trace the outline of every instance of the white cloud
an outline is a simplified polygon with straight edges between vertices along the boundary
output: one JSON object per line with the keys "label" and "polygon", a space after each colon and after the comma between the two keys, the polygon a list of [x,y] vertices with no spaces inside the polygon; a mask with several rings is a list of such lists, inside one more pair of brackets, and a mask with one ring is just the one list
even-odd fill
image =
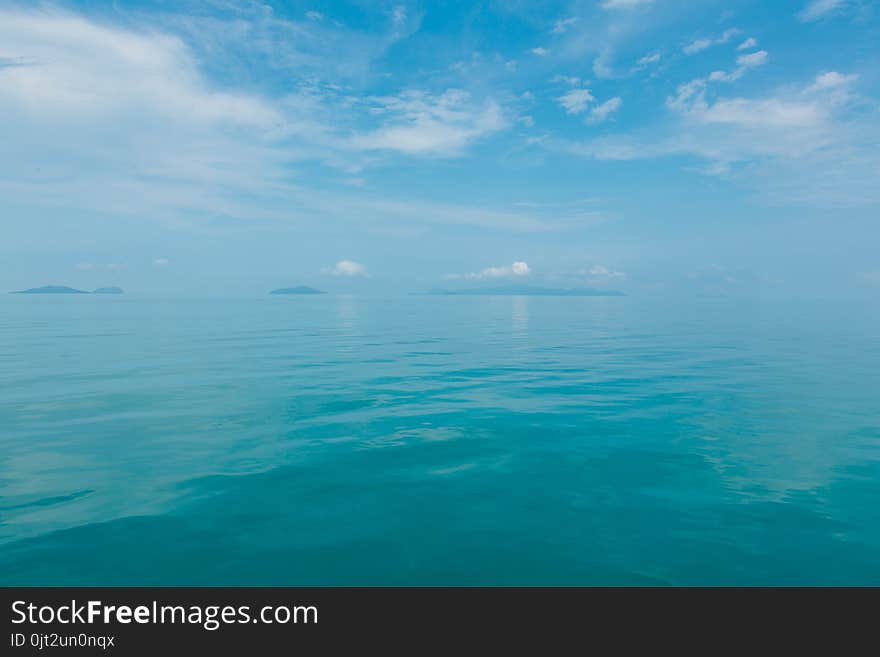
{"label": "white cloud", "polygon": [[551,78],[551,82],[556,83],[564,83],[570,86],[574,87],[579,86],[581,82],[581,78],[574,76],[568,76],[556,74]]}
{"label": "white cloud", "polygon": [[390,15],[392,23],[395,27],[402,26],[406,22],[407,16],[407,11],[405,6],[401,5],[397,5],[391,10]]}
{"label": "white cloud", "polygon": [[860,77],[856,74],[844,74],[834,71],[830,71],[817,76],[815,81],[811,86],[806,89],[806,92],[811,93],[833,89],[837,89],[848,86],[856,81]]}
{"label": "white cloud", "polygon": [[548,55],[550,51],[548,49],[538,46],[540,47],[535,47],[530,50],[531,53],[541,57],[544,57]]}
{"label": "white cloud", "polygon": [[322,270],[322,273],[338,276],[355,277],[366,277],[368,274],[366,267],[362,264],[349,260],[341,260],[335,264],[332,268],[326,268]]}
{"label": "white cloud", "polygon": [[564,33],[578,21],[578,17],[570,17],[568,18],[556,20],[551,31],[555,34],[560,34]]}
{"label": "white cloud", "polygon": [[474,103],[467,92],[453,89],[438,95],[417,91],[406,92],[396,96],[372,98],[372,109],[375,115],[388,117],[388,123],[378,129],[355,136],[350,142],[354,148],[361,150],[382,150],[395,151],[407,154],[455,154],[460,152],[473,141],[505,128],[508,124],[499,106],[490,100],[482,104]]}
{"label": "white cloud", "polygon": [[530,275],[531,269],[527,263],[523,261],[515,261],[511,265],[505,266],[501,266],[489,267],[479,272],[474,272],[462,275],[452,275],[446,277],[452,279],[458,279],[462,278],[475,280],[480,279],[494,279],[499,278],[522,277]]}
{"label": "white cloud", "polygon": [[595,75],[600,78],[605,79],[614,78],[613,61],[613,54],[612,49],[605,47],[593,61],[592,68]]}
{"label": "white cloud", "polygon": [[702,38],[694,41],[684,47],[683,52],[690,55],[695,54],[710,47],[714,42],[710,39]]}
{"label": "white cloud", "polygon": [[588,89],[572,89],[557,99],[559,103],[566,111],[569,114],[577,115],[585,111],[589,105],[595,100],[591,93]]}
{"label": "white cloud", "polygon": [[737,66],[732,72],[718,71],[711,72],[708,81],[721,81],[730,82],[738,80],[749,70],[764,65],[767,61],[769,56],[767,51],[762,50],[756,52],[745,54],[738,57],[736,61]]}
{"label": "white cloud", "polygon": [[737,50],[744,50],[753,48],[757,46],[758,42],[754,37],[750,37],[742,42],[737,48]]}
{"label": "white cloud", "polygon": [[811,22],[816,21],[830,15],[845,6],[847,0],[811,0],[797,15],[798,19],[804,22]]}
{"label": "white cloud", "polygon": [[608,134],[586,140],[546,139],[546,147],[589,158],[619,161],[689,156],[702,164],[688,168],[705,174],[725,176],[747,185],[765,201],[774,204],[841,208],[880,205],[880,188],[876,184],[880,171],[880,158],[875,144],[880,143],[880,133],[871,111],[864,111],[859,96],[850,90],[856,77],[834,71],[824,73],[801,87],[786,85],[768,96],[714,98],[709,79],[699,79],[680,86],[676,94],[666,101],[671,112],[667,121],[649,130],[639,130],[626,134]]}
{"label": "white cloud", "polygon": [[654,53],[645,56],[639,59],[637,63],[640,67],[644,67],[649,65],[660,61],[661,57],[661,53]]}
{"label": "white cloud", "polygon": [[[263,24],[264,14],[231,25],[221,21],[208,27],[179,26],[187,41],[155,29],[136,31],[57,11],[17,11],[0,8],[0,58],[17,64],[0,67],[0,138],[6,156],[0,159],[0,193],[41,205],[170,218],[198,214],[227,218],[290,220],[309,212],[303,199],[310,190],[290,180],[300,164],[314,162],[343,171],[346,179],[360,175],[364,167],[401,153],[446,157],[463,153],[468,145],[513,123],[492,98],[476,99],[454,89],[439,93],[411,91],[380,99],[365,99],[339,86],[299,76],[287,96],[273,97],[216,87],[202,73],[199,55],[210,32],[212,55],[241,45],[233,41],[241,31],[254,35],[254,48],[264,48],[264,39],[288,47],[276,39],[283,28],[312,40],[311,30],[342,30],[330,20]],[[333,36],[332,42],[364,43],[356,34]],[[314,69],[313,62],[304,64],[306,73]],[[286,51],[274,54],[295,57]]]}
{"label": "white cloud", "polygon": [[588,118],[587,121],[594,124],[603,122],[606,120],[622,106],[622,99],[619,97],[614,97],[592,109]]}
{"label": "white cloud", "polygon": [[153,264],[154,266],[163,267],[167,266],[169,264],[169,260],[167,258],[161,257],[153,260]]}
{"label": "white cloud", "polygon": [[743,55],[737,58],[737,64],[746,68],[751,68],[760,66],[766,63],[768,56],[767,51],[762,50],[752,53]]}
{"label": "white cloud", "polygon": [[207,88],[198,75],[195,63],[187,47],[176,37],[152,34],[144,35],[107,28],[74,16],[59,14],[32,14],[3,12],[0,18],[0,41],[5,49],[34,64],[4,69],[0,100],[39,117],[63,113],[71,118],[98,117],[103,119],[129,111],[154,114],[175,122],[223,123],[233,125],[268,128],[282,119],[269,104],[253,96],[215,91]]}
{"label": "white cloud", "polygon": [[729,40],[741,32],[736,28],[730,28],[717,37],[709,38],[700,38],[684,46],[681,50],[688,55],[694,55],[715,45],[726,44]]}
{"label": "white cloud", "polygon": [[601,280],[626,280],[629,276],[624,272],[613,270],[601,264],[598,264],[591,267],[588,271],[588,275],[594,279]]}
{"label": "white cloud", "polygon": [[727,100],[720,100],[703,108],[699,114],[700,120],[706,123],[733,124],[744,126],[757,126],[783,128],[800,128],[817,126],[824,117],[824,113],[813,104],[787,101],[773,98],[769,99],[755,99],[735,98]]}
{"label": "white cloud", "polygon": [[602,0],[601,7],[607,10],[630,9],[639,6],[651,4],[654,0]]}
{"label": "white cloud", "polygon": [[795,128],[816,127],[824,121],[827,112],[816,103],[806,102],[793,98],[775,98],[753,99],[742,98],[720,99],[713,102],[707,100],[707,83],[711,81],[727,81],[738,79],[746,69],[762,64],[766,59],[766,53],[762,51],[738,58],[739,68],[731,73],[715,72],[706,79],[697,79],[679,86],[676,96],[667,99],[667,106],[693,121],[706,124],[729,124],[743,126],[760,126],[772,128]]}

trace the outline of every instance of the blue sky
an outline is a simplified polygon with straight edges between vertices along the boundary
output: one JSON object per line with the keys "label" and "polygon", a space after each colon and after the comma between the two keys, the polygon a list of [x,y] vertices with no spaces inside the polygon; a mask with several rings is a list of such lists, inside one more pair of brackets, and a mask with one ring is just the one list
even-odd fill
{"label": "blue sky", "polygon": [[611,287],[634,293],[789,294],[880,293],[880,78],[880,6],[868,0],[725,1],[595,0],[584,2],[109,2],[99,0],[72,3],[0,2],[0,286],[10,289],[53,283],[88,288],[114,284],[140,294],[262,294],[275,287],[305,283],[338,292],[378,293],[513,282],[537,285]]}

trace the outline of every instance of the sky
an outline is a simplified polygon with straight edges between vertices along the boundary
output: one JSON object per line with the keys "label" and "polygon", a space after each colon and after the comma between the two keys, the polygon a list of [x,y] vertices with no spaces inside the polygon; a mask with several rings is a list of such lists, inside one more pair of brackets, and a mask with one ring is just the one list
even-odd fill
{"label": "sky", "polygon": [[82,1],[49,3],[0,1],[0,290],[59,284],[88,289],[115,284],[141,295],[260,295],[275,287],[310,285],[338,293],[403,293],[430,289],[514,284],[619,289],[631,294],[793,295],[832,294],[880,295],[880,4],[871,0],[642,0],[431,2]]}

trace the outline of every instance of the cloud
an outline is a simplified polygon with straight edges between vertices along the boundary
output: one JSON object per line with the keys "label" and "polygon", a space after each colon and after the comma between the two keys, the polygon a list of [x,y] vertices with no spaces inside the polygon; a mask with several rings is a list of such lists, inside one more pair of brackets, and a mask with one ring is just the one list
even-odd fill
{"label": "cloud", "polygon": [[309,20],[316,21],[321,21],[325,18],[323,13],[317,11],[311,10],[306,12],[306,16]]}
{"label": "cloud", "polygon": [[694,55],[715,45],[725,44],[736,35],[740,33],[740,30],[736,28],[730,28],[717,37],[709,38],[700,38],[688,44],[681,49],[686,55]]}
{"label": "cloud", "polygon": [[555,22],[551,32],[555,34],[560,34],[564,33],[578,21],[578,17],[568,17],[570,18],[560,19]]}
{"label": "cloud", "polygon": [[338,276],[355,277],[366,277],[368,274],[366,267],[362,264],[349,260],[341,260],[335,264],[332,268],[326,268],[322,270],[322,273]]}
{"label": "cloud", "polygon": [[538,46],[540,47],[535,47],[530,50],[531,53],[541,57],[544,57],[548,55],[550,51],[548,49]]}
{"label": "cloud", "polygon": [[592,68],[595,75],[600,78],[605,79],[614,78],[614,72],[612,64],[613,52],[608,48],[604,48],[593,61]]}
{"label": "cloud", "polygon": [[753,48],[757,46],[758,42],[754,37],[750,37],[742,42],[737,48],[737,50],[744,50]]}
{"label": "cloud", "polygon": [[588,123],[597,124],[605,121],[622,106],[623,100],[619,97],[614,97],[592,109],[587,120]]}
{"label": "cloud", "polygon": [[407,11],[405,6],[401,5],[396,5],[398,6],[393,7],[389,14],[393,25],[396,27],[402,26],[406,22],[407,18]]}
{"label": "cloud", "polygon": [[3,12],[0,18],[0,41],[7,50],[20,53],[24,59],[35,61],[34,65],[5,68],[0,94],[3,104],[31,113],[36,117],[57,116],[62,113],[72,118],[91,117],[105,119],[123,112],[154,113],[170,121],[267,128],[280,121],[280,116],[270,105],[253,96],[212,90],[204,85],[197,72],[195,62],[186,46],[176,37],[154,34],[145,35],[106,28],[74,16],[59,14],[31,14]]}
{"label": "cloud", "polygon": [[794,128],[815,127],[823,120],[824,114],[815,105],[807,103],[790,102],[778,99],[755,99],[735,98],[727,100],[720,100],[703,108],[699,114],[700,120],[706,123],[731,124],[743,126],[758,126],[780,128]]}
{"label": "cloud", "polygon": [[441,154],[450,155],[459,153],[472,142],[507,127],[508,123],[497,103],[490,101],[480,104],[474,102],[468,92],[451,89],[439,95],[421,91],[412,91],[393,96],[371,98],[371,109],[374,115],[388,119],[386,125],[374,130],[357,135],[351,139],[352,146],[359,150],[388,150],[412,155],[427,154]]}
{"label": "cloud", "polygon": [[708,81],[720,81],[731,82],[740,79],[748,70],[762,66],[768,61],[769,54],[765,50],[759,51],[739,56],[736,61],[737,66],[732,72],[718,71],[711,72]]}
{"label": "cloud", "polygon": [[557,99],[560,105],[565,109],[568,114],[576,115],[584,112],[587,108],[595,99],[588,89],[572,89]]}
{"label": "cloud", "polygon": [[706,79],[696,79],[679,87],[675,96],[667,99],[667,106],[679,112],[690,120],[705,124],[719,124],[786,129],[816,127],[823,122],[827,111],[815,103],[785,98],[767,98],[759,99],[739,98],[719,99],[713,102],[706,99],[707,82],[733,80],[741,76],[746,69],[759,65],[766,60],[766,53],[762,51],[738,58],[739,68],[732,73],[716,72]]}
{"label": "cloud", "polygon": [[168,265],[170,261],[167,258],[162,257],[154,259],[152,265],[160,267],[164,267]]}
{"label": "cloud", "polygon": [[668,118],[649,129],[638,129],[628,133],[607,134],[587,140],[547,139],[542,143],[548,148],[598,160],[620,161],[687,157],[703,164],[688,169],[706,174],[724,176],[749,186],[767,202],[776,205],[806,205],[814,207],[866,207],[880,204],[880,188],[875,184],[880,172],[880,157],[876,148],[880,134],[870,105],[852,90],[858,76],[832,71],[821,74],[806,84],[784,86],[769,94],[755,97],[716,97],[711,79],[701,78],[679,86],[676,93],[667,99]]}
{"label": "cloud", "polygon": [[523,261],[516,261],[508,266],[501,266],[489,267],[479,272],[474,272],[462,275],[452,275],[446,277],[452,279],[461,279],[461,278],[474,280],[481,279],[491,279],[517,277],[524,277],[531,274],[531,269],[527,263]]}
{"label": "cloud", "polygon": [[[306,197],[312,190],[293,182],[293,176],[316,164],[343,172],[344,178],[363,177],[362,169],[399,154],[446,157],[461,155],[473,143],[512,124],[498,102],[453,89],[433,93],[416,89],[378,98],[364,98],[343,85],[321,82],[309,76],[314,64],[303,61],[303,71],[292,78],[283,95],[271,95],[216,85],[202,72],[205,65],[220,67],[228,49],[255,47],[240,56],[260,57],[267,40],[284,50],[294,33],[307,43],[322,44],[309,30],[327,30],[333,21],[286,23],[250,16],[236,22],[214,19],[209,28],[191,16],[182,17],[178,30],[187,40],[152,27],[138,31],[56,11],[17,11],[0,9],[0,59],[11,64],[0,66],[0,139],[6,156],[0,159],[0,193],[30,204],[170,218],[198,215],[226,218],[289,220],[311,213]],[[243,45],[236,41],[240,32],[254,37]],[[328,62],[326,76],[338,74]],[[280,40],[282,28],[288,30],[287,40]],[[362,42],[355,34],[347,42]],[[259,61],[271,69],[277,63]]]}
{"label": "cloud", "polygon": [[814,83],[806,89],[806,93],[812,93],[841,88],[849,86],[860,77],[856,74],[844,74],[834,71],[830,71],[817,76]]}
{"label": "cloud", "polygon": [[659,62],[661,58],[661,53],[653,53],[648,55],[644,56],[637,61],[637,65],[641,67],[645,67],[651,64]]}
{"label": "cloud", "polygon": [[574,76],[569,76],[557,74],[551,78],[551,83],[564,83],[570,86],[575,87],[579,86],[581,82],[581,78]]}
{"label": "cloud", "polygon": [[601,281],[618,280],[625,280],[629,277],[625,272],[613,270],[601,264],[597,264],[590,268],[587,273],[593,279]]}
{"label": "cloud", "polygon": [[602,8],[608,10],[631,9],[640,6],[652,4],[653,0],[603,0],[601,3]]}
{"label": "cloud", "polygon": [[683,52],[689,55],[695,54],[710,47],[714,42],[710,39],[702,38],[694,41],[684,47]]}
{"label": "cloud", "polygon": [[811,0],[797,15],[798,19],[803,22],[813,22],[826,17],[836,12],[845,6],[847,0]]}

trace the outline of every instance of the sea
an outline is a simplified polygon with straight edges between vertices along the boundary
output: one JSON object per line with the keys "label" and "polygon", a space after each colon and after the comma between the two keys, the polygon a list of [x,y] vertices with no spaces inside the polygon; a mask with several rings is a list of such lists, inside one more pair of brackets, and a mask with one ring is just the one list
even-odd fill
{"label": "sea", "polygon": [[15,295],[0,299],[0,585],[625,585],[880,585],[880,304],[834,299],[659,298],[635,294],[625,297],[279,296],[245,299],[157,299],[123,295]]}

